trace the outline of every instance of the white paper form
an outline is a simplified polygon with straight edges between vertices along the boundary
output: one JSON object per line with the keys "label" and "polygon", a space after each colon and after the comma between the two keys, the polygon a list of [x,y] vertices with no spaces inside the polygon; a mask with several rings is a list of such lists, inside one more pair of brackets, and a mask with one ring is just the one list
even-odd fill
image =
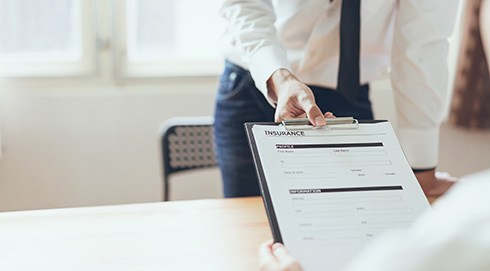
{"label": "white paper form", "polygon": [[299,259],[306,271],[325,270],[340,270],[370,240],[386,230],[407,227],[429,205],[401,149],[391,125],[387,122],[359,124],[358,129],[346,129],[324,128],[300,131],[289,131],[281,126],[254,125],[252,129],[262,167],[283,242],[295,257]]}

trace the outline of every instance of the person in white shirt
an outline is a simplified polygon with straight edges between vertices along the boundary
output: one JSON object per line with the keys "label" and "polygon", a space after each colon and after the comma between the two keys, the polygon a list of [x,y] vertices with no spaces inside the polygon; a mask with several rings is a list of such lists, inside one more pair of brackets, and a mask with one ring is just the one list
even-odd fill
{"label": "person in white shirt", "polygon": [[[367,271],[371,270],[380,271],[432,271],[436,270],[453,271],[490,271],[490,198],[487,194],[490,190],[490,170],[466,177],[458,183],[445,195],[436,201],[433,207],[416,220],[410,228],[389,232],[366,246],[347,266],[343,271]],[[260,259],[260,270],[265,271],[302,271],[301,265],[288,251],[282,244],[273,244],[269,241],[261,245],[259,253]]]}
{"label": "person in white shirt", "polygon": [[[254,121],[280,121],[284,118],[307,117],[313,125],[325,125],[325,114],[331,112],[336,116],[353,116],[359,119],[373,119],[369,94],[369,83],[390,69],[397,113],[397,134],[407,157],[425,193],[429,195],[440,195],[448,189],[452,182],[437,181],[435,169],[438,162],[438,144],[439,128],[447,98],[448,68],[447,62],[448,44],[447,38],[453,30],[458,4],[458,0],[298,0],[225,0],[220,12],[226,21],[224,54],[226,59],[225,69],[221,77],[216,101],[215,116],[215,132],[218,160],[221,169],[225,197],[248,196],[260,194],[252,158],[248,146],[243,123]],[[354,29],[360,16],[359,31],[350,37],[347,28]],[[344,82],[357,84],[354,91],[346,87],[339,91]],[[344,15],[345,20],[344,27],[339,23]],[[354,9],[360,10],[355,16]]]}

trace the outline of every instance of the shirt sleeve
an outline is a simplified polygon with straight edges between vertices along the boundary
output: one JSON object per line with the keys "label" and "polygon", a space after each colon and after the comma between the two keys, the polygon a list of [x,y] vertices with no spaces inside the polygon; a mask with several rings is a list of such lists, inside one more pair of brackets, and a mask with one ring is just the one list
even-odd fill
{"label": "shirt sleeve", "polygon": [[391,76],[397,112],[398,125],[397,130],[398,136],[408,160],[413,168],[427,168],[436,167],[438,160],[439,129],[446,108],[448,91],[448,66],[447,59],[449,43],[448,38],[454,26],[458,4],[458,0],[400,0],[398,4],[398,11],[395,24],[391,60],[392,65]]}
{"label": "shirt sleeve", "polygon": [[273,72],[281,68],[291,70],[286,51],[282,46],[276,35],[276,29],[274,25],[276,18],[272,4],[270,0],[248,0],[250,1],[227,0],[223,4],[220,12],[227,22],[227,30],[232,36],[232,42],[236,48],[240,49],[242,56],[242,61],[247,64],[253,78],[256,86],[273,106],[274,104],[267,95],[267,81]]}

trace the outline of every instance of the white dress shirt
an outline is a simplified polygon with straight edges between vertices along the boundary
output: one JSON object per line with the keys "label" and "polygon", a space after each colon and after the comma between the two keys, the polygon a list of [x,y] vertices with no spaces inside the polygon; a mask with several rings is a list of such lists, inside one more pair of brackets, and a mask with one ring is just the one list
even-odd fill
{"label": "white dress shirt", "polygon": [[365,247],[345,271],[432,271],[440,270],[449,271],[490,271],[490,169],[488,171],[465,177],[433,205],[433,209],[421,216],[409,229],[392,232],[381,237]]}
{"label": "white dress shirt", "polygon": [[[394,91],[398,122],[397,133],[411,166],[415,168],[425,168],[436,167],[438,160],[438,145],[439,127],[442,120],[447,93],[448,73],[447,61],[448,45],[447,39],[453,28],[456,15],[458,0],[361,0],[361,51],[360,72],[362,84],[372,81],[387,71],[391,62],[391,79]],[[226,20],[224,55],[228,60],[250,71],[257,87],[272,104],[267,95],[266,82],[273,72],[281,68],[289,69],[302,81],[307,84],[332,88],[336,88],[339,59],[339,28],[341,5],[341,0],[225,0],[220,13]]]}

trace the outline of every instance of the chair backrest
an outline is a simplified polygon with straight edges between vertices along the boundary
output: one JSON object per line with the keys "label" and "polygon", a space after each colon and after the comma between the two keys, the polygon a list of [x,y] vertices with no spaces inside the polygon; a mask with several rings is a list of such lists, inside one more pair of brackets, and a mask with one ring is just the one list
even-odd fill
{"label": "chair backrest", "polygon": [[175,117],[169,119],[163,123],[160,129],[163,164],[163,181],[164,189],[163,193],[165,201],[169,200],[169,191],[170,187],[169,180],[169,176],[175,173],[190,170],[216,167],[217,163],[214,145],[213,117]]}

